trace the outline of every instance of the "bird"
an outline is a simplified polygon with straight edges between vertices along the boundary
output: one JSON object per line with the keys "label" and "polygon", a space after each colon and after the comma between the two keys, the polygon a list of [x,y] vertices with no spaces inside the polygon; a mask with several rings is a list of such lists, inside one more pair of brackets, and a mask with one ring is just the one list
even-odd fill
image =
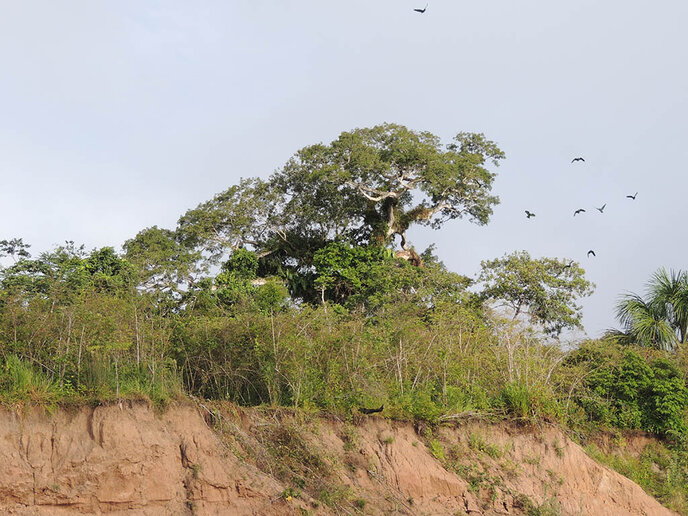
{"label": "bird", "polygon": [[414,11],[422,14],[425,13],[426,10],[428,6],[428,4],[426,4],[426,6],[422,9],[414,8]]}
{"label": "bird", "polygon": [[589,258],[592,253],[592,256],[596,256],[595,252],[593,251],[595,250],[589,250],[587,254],[587,255]]}
{"label": "bird", "polygon": [[627,195],[626,197],[631,199],[634,200],[635,200],[638,193],[637,191],[634,195]]}
{"label": "bird", "polygon": [[603,213],[606,206],[606,202],[602,207],[596,208],[600,213]]}
{"label": "bird", "polygon": [[570,262],[563,267],[563,269],[571,268],[574,262],[572,259]]}
{"label": "bird", "polygon": [[535,217],[535,214],[527,210],[525,210],[526,215],[528,219],[532,217]]}
{"label": "bird", "polygon": [[371,414],[378,413],[382,411],[384,407],[384,405],[382,405],[378,408],[372,408],[370,409],[361,407],[360,406],[359,411],[364,414]]}
{"label": "bird", "polygon": [[571,163],[573,163],[579,161],[585,162],[585,159],[582,157],[577,157],[573,159],[572,159]]}
{"label": "bird", "polygon": [[576,209],[574,213],[574,217],[578,214],[583,212],[587,212],[586,211],[585,209]]}

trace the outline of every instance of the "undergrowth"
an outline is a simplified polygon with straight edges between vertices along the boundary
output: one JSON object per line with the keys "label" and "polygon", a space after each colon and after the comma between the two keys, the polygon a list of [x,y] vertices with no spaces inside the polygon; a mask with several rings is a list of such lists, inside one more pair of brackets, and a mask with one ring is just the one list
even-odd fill
{"label": "undergrowth", "polygon": [[605,452],[593,443],[586,445],[585,450],[593,459],[606,465],[637,483],[649,494],[656,498],[665,506],[682,514],[688,514],[688,454],[683,446],[676,446],[672,448],[658,442],[649,444],[637,457],[622,448],[616,448],[610,452]]}

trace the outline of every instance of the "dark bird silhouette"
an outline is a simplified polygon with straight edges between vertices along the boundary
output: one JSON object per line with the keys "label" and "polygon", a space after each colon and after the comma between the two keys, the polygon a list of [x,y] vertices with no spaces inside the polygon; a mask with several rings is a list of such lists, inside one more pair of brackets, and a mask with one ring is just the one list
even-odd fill
{"label": "dark bird silhouette", "polygon": [[573,159],[572,159],[571,163],[573,163],[579,161],[585,162],[585,159],[582,157],[577,157]]}
{"label": "dark bird silhouette", "polygon": [[426,4],[426,6],[422,9],[414,8],[414,11],[422,14],[425,13],[426,10],[428,6],[428,4]]}
{"label": "dark bird silhouette", "polygon": [[602,207],[596,208],[600,213],[603,213],[606,206],[606,202]]}
{"label": "dark bird silhouette", "polygon": [[531,217],[535,217],[535,214],[527,210],[525,210],[526,215],[529,220]]}
{"label": "dark bird silhouette", "polygon": [[574,213],[574,217],[578,214],[583,212],[587,212],[586,211],[585,209],[576,209]]}
{"label": "dark bird silhouette", "polygon": [[593,250],[589,250],[587,254],[587,255],[589,258],[592,253],[592,256],[596,256],[595,252]]}
{"label": "dark bird silhouette", "polygon": [[627,195],[626,197],[631,199],[634,200],[635,200],[638,193],[637,191],[634,195]]}
{"label": "dark bird silhouette", "polygon": [[381,412],[384,408],[384,405],[382,405],[378,408],[372,408],[370,409],[361,407],[360,406],[359,411],[364,414],[372,414]]}
{"label": "dark bird silhouette", "polygon": [[564,269],[569,268],[573,265],[574,261],[572,259],[569,263],[564,266]]}

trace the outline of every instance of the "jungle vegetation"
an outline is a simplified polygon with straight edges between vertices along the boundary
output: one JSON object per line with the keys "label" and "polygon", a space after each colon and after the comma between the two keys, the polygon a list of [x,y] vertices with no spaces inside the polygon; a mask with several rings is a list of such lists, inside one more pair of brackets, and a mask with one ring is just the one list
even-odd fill
{"label": "jungle vegetation", "polygon": [[496,168],[505,154],[482,134],[459,133],[447,144],[431,133],[414,131],[400,125],[387,124],[342,133],[334,142],[302,148],[268,179],[248,178],[182,214],[175,229],[147,227],[125,242],[120,253],[113,246],[90,250],[71,242],[34,255],[21,237],[0,241],[0,399],[5,403],[32,402],[46,404],[143,396],[160,403],[182,395],[350,414],[362,406],[385,406],[385,415],[439,423],[471,412],[529,420],[545,417],[571,426],[646,430],[680,443],[686,439],[686,274],[660,271],[652,278],[647,299],[632,295],[619,302],[620,330],[565,350],[557,338],[565,331],[581,327],[580,299],[593,291],[580,264],[565,258],[533,258],[524,250],[483,262],[481,273],[475,279],[447,269],[431,249],[415,250],[406,236],[410,226],[438,228],[452,219],[485,226],[499,200],[492,191]]}

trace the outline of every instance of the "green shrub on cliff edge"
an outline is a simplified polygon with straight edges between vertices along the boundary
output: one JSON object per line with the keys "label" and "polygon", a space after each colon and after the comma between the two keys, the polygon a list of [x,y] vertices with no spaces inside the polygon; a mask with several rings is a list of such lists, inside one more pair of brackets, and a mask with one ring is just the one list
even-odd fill
{"label": "green shrub on cliff edge", "polygon": [[623,348],[615,343],[597,343],[584,346],[569,356],[569,363],[584,364],[587,371],[585,382],[587,389],[579,394],[577,401],[591,421],[602,425],[624,429],[641,429],[677,440],[683,439],[688,431],[686,424],[686,406],[688,402],[688,390],[684,375],[677,364],[668,358],[644,349],[642,355],[639,349]]}

